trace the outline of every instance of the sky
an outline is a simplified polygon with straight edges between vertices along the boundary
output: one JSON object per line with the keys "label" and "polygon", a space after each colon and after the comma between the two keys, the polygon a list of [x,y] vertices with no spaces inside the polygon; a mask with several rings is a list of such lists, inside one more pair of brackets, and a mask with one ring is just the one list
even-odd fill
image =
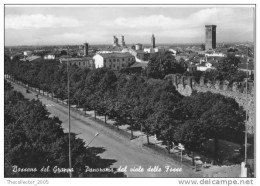
{"label": "sky", "polygon": [[19,5],[21,6],[5,5],[5,46],[28,45],[53,45],[82,44],[86,42],[90,44],[112,44],[113,35],[116,35],[120,40],[120,36],[124,35],[126,44],[140,43],[145,44],[150,43],[152,33],[156,39],[156,43],[167,43],[171,44],[178,43],[205,43],[205,25],[217,25],[217,43],[228,42],[238,42],[253,41],[254,31],[253,7],[245,6],[193,6],[136,6],[132,5],[128,6],[117,6],[113,5],[107,6],[74,6],[70,5],[66,6],[38,6]]}

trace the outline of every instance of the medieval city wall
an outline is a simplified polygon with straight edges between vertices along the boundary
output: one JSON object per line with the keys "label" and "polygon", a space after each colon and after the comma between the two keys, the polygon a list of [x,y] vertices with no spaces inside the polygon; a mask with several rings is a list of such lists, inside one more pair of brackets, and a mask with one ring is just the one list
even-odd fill
{"label": "medieval city wall", "polygon": [[255,93],[254,86],[253,82],[248,82],[247,88],[247,92],[246,89],[246,82],[235,82],[231,84],[227,81],[220,82],[220,81],[213,82],[209,81],[205,81],[203,77],[202,77],[198,83],[193,77],[187,76],[179,76],[174,74],[170,74],[165,77],[165,79],[167,79],[171,80],[178,91],[181,94],[185,96],[189,96],[191,95],[193,91],[202,92],[207,92],[207,91],[218,94],[225,95],[223,96],[234,98],[237,102],[240,105],[246,110],[248,110],[248,117],[249,115],[248,124],[248,132],[250,133],[254,133],[255,125]]}

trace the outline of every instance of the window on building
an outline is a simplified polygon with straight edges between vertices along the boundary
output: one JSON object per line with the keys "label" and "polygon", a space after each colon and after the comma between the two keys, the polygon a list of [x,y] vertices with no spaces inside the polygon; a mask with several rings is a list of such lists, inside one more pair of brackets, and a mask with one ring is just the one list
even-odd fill
{"label": "window on building", "polygon": [[113,59],[113,62],[116,62],[116,59]]}
{"label": "window on building", "polygon": [[115,68],[115,64],[113,64],[114,69]]}
{"label": "window on building", "polygon": [[119,70],[119,66],[117,66],[117,70]]}
{"label": "window on building", "polygon": [[79,66],[81,66],[81,62],[79,62]]}
{"label": "window on building", "polygon": [[104,59],[104,62],[106,62],[106,59]]}
{"label": "window on building", "polygon": [[130,58],[128,58],[128,61],[130,61]]}
{"label": "window on building", "polygon": [[124,58],[122,58],[122,61],[124,61]]}
{"label": "window on building", "polygon": [[111,58],[109,61],[112,62]]}

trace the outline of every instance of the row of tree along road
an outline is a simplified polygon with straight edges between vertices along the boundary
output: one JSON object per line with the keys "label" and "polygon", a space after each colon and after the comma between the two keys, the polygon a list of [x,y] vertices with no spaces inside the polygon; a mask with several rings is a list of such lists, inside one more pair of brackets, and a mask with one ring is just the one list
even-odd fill
{"label": "row of tree along road", "polygon": [[[184,144],[186,150],[191,154],[195,152],[207,154],[205,145],[210,139],[214,140],[215,152],[212,156],[215,160],[221,162],[224,160],[218,149],[219,138],[243,144],[244,135],[243,131],[245,127],[245,112],[241,106],[232,98],[228,98],[218,94],[206,93],[195,93],[188,97],[184,97],[177,92],[172,82],[161,79],[155,79],[148,76],[131,75],[113,71],[109,69],[103,68],[91,70],[87,69],[81,69],[74,65],[69,67],[70,91],[70,104],[74,104],[86,110],[94,110],[97,115],[102,115],[116,121],[113,125],[118,126],[128,124],[131,131],[137,130],[141,130],[146,133],[148,144],[150,135],[154,135],[166,145],[169,151],[176,144],[180,143]],[[6,56],[5,63],[5,74],[9,74],[17,80],[34,87],[53,94],[60,99],[64,100],[68,99],[67,84],[67,66],[54,61],[47,61],[35,63],[21,62],[14,60],[9,60]],[[170,73],[184,73],[183,69],[180,65],[173,65],[169,64],[167,68],[168,70],[161,78]],[[173,58],[165,56],[161,59],[160,63],[166,63]],[[239,163],[243,154],[234,160]],[[150,61],[148,68],[152,69]]]}
{"label": "row of tree along road", "polygon": [[[104,151],[102,148],[86,148],[84,142],[73,133],[71,135],[72,168],[69,170],[68,159],[69,159],[68,154],[68,133],[65,134],[61,126],[61,121],[56,117],[49,117],[49,113],[39,100],[26,100],[21,93],[14,91],[10,83],[5,81],[4,86],[5,93],[4,96],[4,138],[4,153],[5,159],[4,170],[5,177],[68,177],[68,173],[72,172],[73,177],[123,177],[125,174],[117,172],[117,170],[110,167],[116,160],[99,158],[98,154]],[[112,171],[94,172],[89,172],[85,171],[86,167],[89,167],[93,169],[108,169]]]}

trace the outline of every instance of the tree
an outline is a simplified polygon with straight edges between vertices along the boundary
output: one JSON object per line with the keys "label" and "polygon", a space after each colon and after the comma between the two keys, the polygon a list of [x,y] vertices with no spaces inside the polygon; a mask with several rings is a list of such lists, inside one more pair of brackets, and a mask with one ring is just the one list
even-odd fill
{"label": "tree", "polygon": [[212,70],[208,70],[202,73],[204,74],[200,75],[202,76],[206,79],[204,80],[208,80],[213,81],[213,82],[218,80],[221,81],[225,80],[221,72],[218,71],[214,69],[210,69]]}
{"label": "tree", "polygon": [[215,81],[217,80],[222,81],[226,80],[231,84],[234,82],[241,82],[245,80],[243,79],[247,77],[247,76],[246,72],[241,72],[243,71],[238,70],[238,65],[240,62],[239,58],[238,58],[234,56],[229,56],[219,61],[216,67],[216,70],[212,69],[213,70],[206,71],[201,75],[204,76],[206,80]]}
{"label": "tree", "polygon": [[67,55],[67,51],[66,50],[62,50],[60,53],[60,56],[65,55]]}
{"label": "tree", "polygon": [[138,93],[140,96],[140,103],[134,108],[133,112],[134,128],[143,131],[141,132],[145,132],[147,138],[147,142],[149,145],[149,135],[151,135],[153,130],[153,124],[152,126],[153,121],[151,116],[153,115],[155,109],[153,104],[151,101],[153,93],[156,89],[157,87],[154,85],[147,82],[146,82],[139,88],[142,88],[140,92]]}
{"label": "tree", "polygon": [[204,135],[203,129],[201,127],[197,120],[194,120],[190,119],[192,120],[187,120],[183,121],[183,124],[179,125],[176,130],[174,134],[174,138],[176,141],[177,142],[184,144],[185,144],[185,150],[187,151],[191,150],[192,152],[192,163],[193,167],[195,163],[194,160],[194,151],[200,151],[203,147],[203,145],[202,144],[207,141],[207,139]]}
{"label": "tree", "polygon": [[100,81],[98,85],[98,91],[97,93],[99,98],[98,109],[97,107],[98,114],[104,115],[105,117],[105,122],[106,124],[107,115],[109,114],[108,111],[108,101],[110,97],[110,95],[112,95],[116,86],[117,78],[113,71],[109,70],[108,70]]}
{"label": "tree", "polygon": [[142,101],[142,102],[139,106],[134,108],[133,113],[133,120],[135,121],[135,125],[133,127],[138,129],[145,133],[147,138],[147,142],[149,145],[149,136],[152,132],[152,127],[151,123],[154,121],[148,120],[152,118],[150,117],[153,112],[152,108],[151,108],[149,103],[146,101],[147,102]]}
{"label": "tree", "polygon": [[238,104],[234,99],[230,98],[226,98],[220,97],[222,98],[217,99],[211,109],[201,115],[200,120],[201,125],[204,129],[208,138],[213,138],[215,143],[215,158],[218,158],[218,140],[221,139],[225,138],[229,138],[229,136],[224,136],[226,130],[227,131],[231,131],[235,133],[238,132],[242,132],[244,129],[245,123],[244,125],[245,117],[245,111]]}
{"label": "tree", "polygon": [[238,65],[240,62],[239,58],[231,56],[226,58],[225,58],[222,60],[218,62],[216,69],[219,73],[220,72],[223,77],[223,79],[227,80],[231,79],[234,74],[237,73]]}
{"label": "tree", "polygon": [[147,73],[148,77],[157,78],[164,78],[165,75],[172,73],[181,73],[185,72],[185,71],[184,67],[179,64],[174,57],[170,53],[162,54],[159,53],[152,56],[149,61],[147,69]]}
{"label": "tree", "polygon": [[131,139],[133,138],[134,122],[135,122],[134,117],[134,110],[140,103],[140,98],[141,100],[140,93],[142,88],[141,88],[143,84],[145,81],[142,77],[135,75],[131,76],[122,77],[122,79],[118,84],[116,90],[118,93],[117,95],[116,110],[118,110],[120,116],[118,122],[124,124],[128,124],[130,125],[131,135]]}
{"label": "tree", "polygon": [[148,61],[150,57],[150,53],[144,53],[144,61]]}
{"label": "tree", "polygon": [[[228,98],[224,96],[219,94],[215,94],[208,92],[204,93],[195,93],[190,97],[186,97],[181,101],[178,112],[179,117],[184,121],[193,121],[183,126],[180,126],[179,130],[194,131],[199,131],[199,136],[196,140],[200,141],[199,138],[204,139],[214,139],[215,143],[215,160],[219,159],[218,158],[218,140],[221,139],[232,140],[232,136],[226,133],[227,130],[233,133],[240,133],[244,130],[245,112],[241,106],[232,98]],[[194,138],[194,134],[189,132],[184,135],[187,137],[180,137],[182,140],[186,138],[190,139]],[[194,125],[197,128],[194,130]],[[190,129],[187,127],[191,127]],[[188,143],[189,146],[189,140]]]}
{"label": "tree", "polygon": [[[5,147],[4,151],[5,155],[5,177],[68,177],[68,172],[63,172],[58,174],[53,171],[56,166],[60,168],[69,168],[68,161],[68,133],[65,134],[61,126],[61,121],[56,117],[49,117],[49,114],[40,101],[33,100],[29,101],[15,91],[5,82],[5,116],[4,127]],[[71,133],[71,146],[73,177],[77,177],[81,176],[86,177],[120,177],[125,176],[121,173],[110,172],[98,173],[85,172],[85,166],[89,166],[91,168],[108,168],[116,161],[103,159],[96,155],[104,151],[104,149],[96,148],[86,148],[84,143],[81,139],[77,138],[75,134]],[[37,172],[18,172],[15,175],[12,171],[12,166],[15,166],[25,168],[36,168]],[[42,172],[40,171],[42,167],[48,168],[46,167],[49,166],[51,171],[47,172]]]}
{"label": "tree", "polygon": [[151,116],[150,120],[153,120],[153,131],[156,135],[158,139],[163,141],[163,144],[167,144],[168,150],[169,152],[172,147],[172,142],[175,142],[174,137],[174,132],[176,128],[180,123],[178,117],[176,113],[178,102],[183,98],[175,88],[172,83],[173,82],[169,81],[163,84],[162,87],[155,92],[152,102],[154,104],[155,110],[154,114]]}
{"label": "tree", "polygon": [[85,104],[89,105],[90,108],[94,110],[95,114],[95,118],[96,116],[96,111],[103,113],[104,109],[104,103],[100,103],[104,101],[104,96],[105,92],[109,89],[111,89],[112,84],[116,81],[116,77],[113,73],[113,72],[108,69],[102,68],[91,71],[90,73],[89,73],[85,81],[83,93],[84,95]]}

